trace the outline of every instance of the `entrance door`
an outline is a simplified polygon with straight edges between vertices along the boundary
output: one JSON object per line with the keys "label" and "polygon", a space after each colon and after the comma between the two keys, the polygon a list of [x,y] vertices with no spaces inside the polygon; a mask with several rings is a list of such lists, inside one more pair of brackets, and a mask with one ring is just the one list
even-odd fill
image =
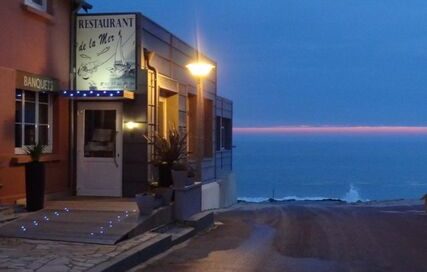
{"label": "entrance door", "polygon": [[77,124],[77,195],[98,196],[122,196],[122,104],[115,102],[78,102]]}

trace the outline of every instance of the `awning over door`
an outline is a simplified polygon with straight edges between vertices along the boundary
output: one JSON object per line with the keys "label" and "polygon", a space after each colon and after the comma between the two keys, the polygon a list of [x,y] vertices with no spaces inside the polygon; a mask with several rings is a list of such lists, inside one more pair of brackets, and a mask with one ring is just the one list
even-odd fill
{"label": "awning over door", "polygon": [[87,90],[83,91],[75,90],[64,90],[60,92],[60,96],[68,97],[72,99],[81,99],[88,100],[86,99],[95,100],[113,100],[130,99],[130,100],[134,99],[134,92],[129,91],[115,90]]}

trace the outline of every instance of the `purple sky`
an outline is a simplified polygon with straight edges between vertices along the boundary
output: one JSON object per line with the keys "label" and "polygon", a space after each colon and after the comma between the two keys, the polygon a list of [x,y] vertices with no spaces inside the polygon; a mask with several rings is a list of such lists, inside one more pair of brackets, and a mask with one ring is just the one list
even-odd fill
{"label": "purple sky", "polygon": [[94,6],[93,12],[116,12],[137,11],[141,12],[191,44],[195,43],[195,34],[198,27],[204,52],[218,61],[219,93],[234,100],[235,112],[235,127],[286,126],[312,125],[317,126],[427,126],[427,2],[419,0],[408,1],[384,0],[225,0],[206,1],[186,0],[146,0],[142,1],[128,0],[114,1],[89,0]]}

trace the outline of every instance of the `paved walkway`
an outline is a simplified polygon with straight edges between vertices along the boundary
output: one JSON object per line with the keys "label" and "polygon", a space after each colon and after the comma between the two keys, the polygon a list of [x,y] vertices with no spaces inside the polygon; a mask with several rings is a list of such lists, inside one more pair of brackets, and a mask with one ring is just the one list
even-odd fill
{"label": "paved walkway", "polygon": [[372,207],[364,204],[358,205],[350,205],[322,202],[302,203],[297,202],[288,204],[238,204],[234,209],[214,216],[223,224],[206,234],[197,236],[184,247],[179,247],[160,258],[135,268],[131,271],[156,272],[172,271],[177,272],[202,272],[235,271],[256,272],[260,271],[279,272],[333,272],[352,271],[399,272],[404,271],[425,272],[427,267],[427,215],[421,205]]}
{"label": "paved walkway", "polygon": [[[183,241],[194,235],[195,231],[193,227],[173,225],[156,232],[145,231],[159,225],[169,224],[171,219],[171,207],[164,207],[157,210],[148,218],[137,216],[137,208],[134,200],[122,199],[74,197],[64,200],[47,202],[47,209],[38,212],[22,215],[19,219],[0,225],[0,271],[51,271],[55,272],[96,270],[110,266],[117,267],[131,267],[145,259],[149,258],[175,244]],[[117,240],[124,235],[133,237],[116,244]],[[136,222],[138,226],[134,229]],[[49,240],[39,240],[44,238]]]}
{"label": "paved walkway", "polygon": [[0,271],[35,271],[42,272],[85,271],[97,265],[110,260],[116,256],[158,236],[158,233],[148,232],[115,245],[101,245],[63,242],[7,238],[0,238]]}
{"label": "paved walkway", "polygon": [[45,209],[25,215],[13,221],[0,226],[0,237],[6,237],[21,238],[50,240],[83,243],[89,243],[113,245],[122,239],[150,217],[139,216],[137,210],[129,211],[103,211],[81,210],[72,210],[67,208],[63,209]]}

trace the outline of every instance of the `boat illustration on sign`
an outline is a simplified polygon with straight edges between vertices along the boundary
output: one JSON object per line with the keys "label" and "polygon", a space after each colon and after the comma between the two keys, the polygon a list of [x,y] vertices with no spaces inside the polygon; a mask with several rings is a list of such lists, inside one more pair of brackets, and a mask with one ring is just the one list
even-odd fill
{"label": "boat illustration on sign", "polygon": [[122,36],[120,31],[119,33],[119,41],[118,41],[115,54],[114,67],[108,69],[110,72],[112,77],[115,78],[119,78],[128,74],[131,72],[132,68],[134,69],[131,64],[126,61],[123,54],[122,41]]}
{"label": "boat illustration on sign", "polygon": [[78,77],[79,75],[82,79],[87,80],[91,77],[93,73],[97,71],[97,67],[101,65],[97,64],[95,61],[91,61],[93,62],[90,62],[82,64],[81,65],[78,69]]}
{"label": "boat illustration on sign", "polygon": [[[91,56],[86,54],[80,54],[79,56],[82,61],[77,71],[77,75],[82,79],[88,82],[90,89],[97,89],[101,88],[106,89],[122,89],[133,88],[135,83],[135,66],[134,53],[134,47],[135,43],[134,39],[134,32],[124,43],[123,40],[121,31],[118,31],[118,37],[114,53],[109,54],[107,53],[112,51],[110,46],[106,46],[100,51]],[[108,76],[103,75],[100,77],[105,79],[101,82],[94,79],[104,70],[109,72]],[[98,70],[102,65],[109,66],[102,70]],[[124,54],[124,47],[128,49],[127,55]],[[125,57],[131,57],[131,61]],[[127,45],[131,40],[132,44]]]}

